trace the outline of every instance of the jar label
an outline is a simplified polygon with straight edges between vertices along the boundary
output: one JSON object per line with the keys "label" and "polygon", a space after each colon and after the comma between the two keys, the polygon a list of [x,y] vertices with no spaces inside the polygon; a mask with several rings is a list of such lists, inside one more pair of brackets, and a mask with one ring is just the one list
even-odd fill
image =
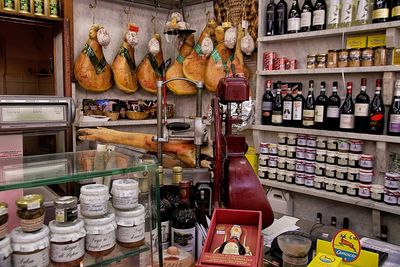
{"label": "jar label", "polygon": [[308,160],[313,161],[315,160],[316,154],[313,152],[306,152],[305,154],[305,158]]}
{"label": "jar label", "polygon": [[299,31],[300,29],[300,18],[289,18],[288,21],[288,31]]}
{"label": "jar label", "polygon": [[357,195],[356,194],[356,188],[348,187],[347,188],[347,194],[353,196]]}
{"label": "jar label", "polygon": [[354,129],[354,115],[352,114],[341,114],[340,117],[340,128],[345,129]]}
{"label": "jar label", "polygon": [[372,14],[372,18],[373,20],[375,19],[388,18],[389,16],[389,9],[387,8],[383,8],[379,9],[373,10]]}
{"label": "jar label", "polygon": [[12,258],[10,254],[7,258],[6,257],[5,259],[3,255],[0,255],[0,266],[5,267],[11,267],[13,266],[11,260]]}
{"label": "jar label", "polygon": [[134,195],[136,196],[128,197],[117,197],[113,196],[112,203],[113,201],[113,206],[120,209],[130,209],[135,208],[138,204],[138,195]]}
{"label": "jar label", "polygon": [[355,116],[358,117],[367,117],[369,114],[369,104],[367,103],[356,103],[355,106]]}
{"label": "jar label", "polygon": [[42,226],[44,222],[44,213],[43,215],[37,218],[33,219],[21,219],[20,217],[20,224],[22,229],[26,232],[33,232],[39,230]]}
{"label": "jar label", "polygon": [[395,17],[400,15],[400,6],[394,6],[396,7],[392,7],[391,16],[391,17]]}
{"label": "jar label", "polygon": [[397,198],[397,197],[391,195],[385,194],[384,197],[384,202],[386,203],[393,204],[397,204],[398,199]]}
{"label": "jar label", "polygon": [[315,108],[315,122],[320,122],[321,124],[324,120],[324,106],[322,105],[316,105]]}
{"label": "jar label", "polygon": [[309,27],[311,26],[312,16],[311,12],[305,12],[301,13],[301,20],[300,25],[302,28],[305,27]]}
{"label": "jar label", "polygon": [[370,197],[370,189],[368,188],[359,188],[359,195],[362,196],[366,197]]}
{"label": "jar label", "polygon": [[283,118],[282,114],[272,114],[272,123],[277,124],[281,124],[283,120]]}
{"label": "jar label", "polygon": [[345,166],[347,166],[348,162],[348,159],[346,158],[340,158],[339,156],[338,161],[338,165]]}
{"label": "jar label", "polygon": [[20,0],[20,12],[30,12],[30,0]]}
{"label": "jar label", "polygon": [[322,25],[326,24],[325,23],[325,10],[316,10],[314,11],[313,12],[313,26]]}
{"label": "jar label", "polygon": [[310,147],[316,147],[316,139],[309,138],[311,139],[307,139],[307,146]]}
{"label": "jar label", "polygon": [[290,101],[284,101],[283,106],[283,120],[292,120],[292,103],[294,102]]}
{"label": "jar label", "polygon": [[400,133],[400,115],[396,114],[390,114],[389,125],[389,132],[398,133]]}
{"label": "jar label", "polygon": [[295,179],[295,183],[301,185],[302,185],[306,182],[305,181],[304,177],[300,176],[296,176]]}
{"label": "jar label", "polygon": [[43,15],[44,13],[44,0],[35,0],[34,3],[34,13],[37,15]]}
{"label": "jar label", "polygon": [[393,180],[385,179],[385,187],[393,189],[398,189],[400,185],[399,183],[400,181],[398,180]]}
{"label": "jar label", "polygon": [[172,227],[171,230],[171,240],[172,246],[175,246],[189,253],[194,257],[195,257],[195,242],[196,232],[195,227],[187,229],[179,229]]}
{"label": "jar label", "polygon": [[338,24],[339,22],[339,13],[340,7],[339,9],[340,1],[338,0],[331,0],[328,7],[328,19],[327,24],[330,25]]}
{"label": "jar label", "polygon": [[326,155],[321,154],[317,154],[316,156],[316,160],[319,162],[325,162],[326,158]]}
{"label": "jar label", "polygon": [[260,147],[260,153],[263,154],[268,154],[268,150],[269,152],[268,147]]}
{"label": "jar label", "polygon": [[323,174],[323,168],[316,168],[315,170],[315,174],[318,175],[322,176]]}
{"label": "jar label", "polygon": [[307,139],[303,137],[298,137],[297,140],[297,144],[300,146],[306,146],[307,144]]}
{"label": "jar label", "polygon": [[359,143],[351,142],[350,145],[350,151],[358,152],[362,152],[363,145],[361,144],[363,143]]}
{"label": "jar label", "polygon": [[82,202],[81,200],[80,205],[80,210],[83,216],[92,216],[103,215],[107,213],[108,207],[108,201],[100,202]]}
{"label": "jar label", "polygon": [[326,190],[329,191],[334,191],[334,184],[332,183],[327,183],[326,186]]}
{"label": "jar label", "polygon": [[328,169],[330,170],[326,169],[326,176],[332,178],[336,177],[335,176],[335,170]]}
{"label": "jar label", "polygon": [[313,187],[314,185],[314,180],[312,179],[305,179],[305,185],[309,187]]}
{"label": "jar label", "polygon": [[86,242],[85,247],[86,245],[86,250],[95,252],[108,250],[108,249],[112,248],[115,244],[116,236],[115,230],[112,231],[106,234],[89,235],[86,235]]}
{"label": "jar label", "polygon": [[300,172],[304,172],[305,168],[305,165],[302,163],[296,163],[296,171]]}
{"label": "jar label", "polygon": [[15,253],[15,251],[12,255],[13,261],[13,266],[18,267],[33,267],[44,266],[48,266],[50,261],[49,258],[49,246],[44,249],[36,253],[28,254],[23,254]]}
{"label": "jar label", "polygon": [[374,161],[370,160],[361,159],[360,162],[360,166],[364,168],[373,168],[373,162]]}
{"label": "jar label", "polygon": [[161,239],[162,243],[169,242],[170,236],[170,222],[169,220],[167,221],[161,222]]}
{"label": "jar label", "polygon": [[78,259],[82,257],[85,253],[84,238],[82,238],[78,240],[77,241],[70,244],[61,244],[51,243],[51,260],[55,262],[70,262]]}
{"label": "jar label", "polygon": [[303,110],[303,125],[306,126],[310,126],[314,125],[314,121],[315,111],[313,110]]}
{"label": "jar label", "polygon": [[130,227],[118,226],[117,229],[117,239],[119,242],[126,243],[131,243],[139,241],[143,239],[144,239],[145,231],[145,224],[143,223],[138,225]]}
{"label": "jar label", "polygon": [[280,181],[285,181],[285,175],[283,174],[278,174],[277,176],[277,180]]}

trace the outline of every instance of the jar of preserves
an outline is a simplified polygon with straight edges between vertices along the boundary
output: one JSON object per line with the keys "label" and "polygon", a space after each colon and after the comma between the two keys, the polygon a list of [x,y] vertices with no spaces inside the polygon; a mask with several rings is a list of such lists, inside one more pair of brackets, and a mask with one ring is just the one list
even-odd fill
{"label": "jar of preserves", "polygon": [[305,155],[306,149],[302,147],[296,147],[296,158],[299,159],[304,159],[305,157]]}
{"label": "jar of preserves", "polygon": [[285,182],[291,184],[293,184],[295,179],[295,172],[291,171],[286,171],[286,175]]}
{"label": "jar of preserves", "polygon": [[374,164],[373,159],[374,159],[373,155],[366,154],[362,154],[364,155],[361,155],[359,162],[360,167],[367,170],[372,170],[374,166]]}
{"label": "jar of preserves", "polygon": [[304,185],[308,187],[314,187],[314,175],[306,175],[305,178]]}
{"label": "jar of preserves", "polygon": [[277,181],[284,182],[286,178],[286,170],[284,170],[278,169],[277,172]]}
{"label": "jar of preserves", "polygon": [[307,140],[306,146],[309,148],[315,148],[316,146],[316,137],[314,136],[309,136],[308,135]]}
{"label": "jar of preserves", "polygon": [[30,266],[48,266],[50,262],[49,255],[50,254],[49,247],[50,242],[49,239],[49,229],[45,224],[42,228],[37,231],[33,232],[24,232],[21,227],[14,228],[10,235],[11,240],[11,244],[13,252],[12,257],[13,267],[26,267],[25,263],[29,261]]}
{"label": "jar of preserves", "polygon": [[329,192],[334,192],[335,190],[335,180],[333,179],[325,179],[325,190]]}
{"label": "jar of preserves", "polygon": [[336,176],[336,165],[334,165],[326,164],[325,171],[325,173],[326,177],[331,178],[335,178]]}
{"label": "jar of preserves", "polygon": [[275,167],[269,167],[268,170],[268,179],[272,180],[276,180],[277,176],[277,168]]}
{"label": "jar of preserves", "polygon": [[325,174],[325,170],[326,166],[325,163],[318,163],[317,161],[315,168],[315,174],[319,176],[324,176]]}
{"label": "jar of preserves", "polygon": [[[8,220],[9,216],[8,215],[8,207],[7,203],[1,202],[0,203],[0,239],[2,239],[6,236],[7,232]],[[1,264],[1,260],[0,262]]]}
{"label": "jar of preserves", "polygon": [[347,182],[347,187],[346,191],[347,195],[352,196],[357,196],[358,194],[358,183],[351,182]]}
{"label": "jar of preserves", "polygon": [[349,53],[347,49],[341,49],[338,53],[338,67],[342,68],[344,67],[348,67]]}
{"label": "jar of preserves", "polygon": [[296,172],[304,172],[305,170],[305,164],[304,160],[296,160]]}
{"label": "jar of preserves", "polygon": [[55,200],[55,221],[59,223],[67,223],[76,221],[78,219],[77,202],[77,198],[74,196],[63,196]]}
{"label": "jar of preserves", "polygon": [[307,145],[307,136],[305,135],[298,134],[297,137],[297,143],[296,141],[297,146],[302,147],[306,147]]}
{"label": "jar of preserves", "polygon": [[16,200],[17,210],[17,214],[20,219],[20,225],[23,231],[28,232],[33,232],[37,231],[42,228],[44,221],[45,212],[44,201],[44,196],[37,194],[29,194],[31,195],[26,195]]}
{"label": "jar of preserves", "polygon": [[103,256],[109,254],[114,249],[116,242],[116,233],[117,225],[115,219],[115,215],[112,213],[107,213],[104,217],[93,219],[88,218],[84,218],[85,228],[86,232],[85,243],[85,248],[88,253],[95,257]]}
{"label": "jar of preserves", "polygon": [[336,164],[337,162],[337,152],[335,151],[327,151],[326,162],[326,163],[331,164]]}
{"label": "jar of preserves", "polygon": [[288,158],[295,158],[296,156],[296,147],[294,146],[287,146],[287,151],[286,153]]}
{"label": "jar of preserves", "polygon": [[268,163],[268,167],[275,167],[273,168],[277,167],[277,164],[278,156],[269,156]]}
{"label": "jar of preserves", "polygon": [[370,170],[360,169],[359,180],[362,183],[369,184],[373,182],[373,179],[374,175],[373,170]]}
{"label": "jar of preserves", "polygon": [[359,180],[359,169],[357,168],[348,168],[347,180],[354,182],[360,181]]}
{"label": "jar of preserves", "polygon": [[277,164],[278,169],[286,169],[287,161],[288,160],[284,157],[278,157]]}
{"label": "jar of preserves", "polygon": [[278,154],[277,145],[278,144],[269,144],[268,147],[268,151],[269,155],[276,155]]}
{"label": "jar of preserves", "polygon": [[358,193],[359,197],[367,199],[369,199],[371,195],[371,185],[369,184],[359,184],[359,186]]}
{"label": "jar of preserves", "polygon": [[373,53],[374,53],[372,48],[368,47],[363,49],[362,48],[361,57],[361,66],[373,66]]}
{"label": "jar of preserves", "polygon": [[384,191],[384,186],[376,184],[373,184],[371,187],[371,199],[372,199],[379,202],[383,202],[385,190]]}
{"label": "jar of preserves", "polygon": [[345,167],[338,166],[336,172],[336,178],[340,180],[346,180],[347,178],[348,169],[349,168]]}
{"label": "jar of preserves", "polygon": [[307,174],[314,174],[315,172],[315,162],[311,161],[306,161],[305,165],[304,170]]}
{"label": "jar of preserves", "polygon": [[260,179],[267,179],[268,177],[268,167],[259,167],[258,170],[258,175]]}
{"label": "jar of preserves", "polygon": [[335,192],[339,194],[344,194],[346,193],[347,183],[348,182],[342,181],[336,181],[335,186]]}
{"label": "jar of preserves", "polygon": [[350,144],[348,139],[338,139],[338,151],[344,153],[348,153],[350,149]]}
{"label": "jar of preserves", "polygon": [[317,57],[317,68],[326,68],[327,60],[327,54],[318,54]]}
{"label": "jar of preserves", "polygon": [[304,185],[305,181],[305,174],[301,173],[296,173],[295,176],[295,184],[298,185]]}
{"label": "jar of preserves", "polygon": [[12,251],[10,239],[8,235],[5,235],[0,241],[0,266],[5,267],[12,267]]}
{"label": "jar of preserves", "polygon": [[278,133],[278,144],[285,145],[287,144],[287,134],[285,133]]}
{"label": "jar of preserves", "polygon": [[398,201],[398,194],[396,190],[394,190],[386,189],[384,195],[384,201],[386,204],[393,205],[397,205]]}
{"label": "jar of preserves", "polygon": [[348,160],[348,166],[351,167],[359,167],[359,160],[361,156],[359,155],[361,154],[357,154],[349,153]]}
{"label": "jar of preserves", "polygon": [[260,145],[260,154],[263,155],[268,155],[269,153],[269,149],[268,151],[269,144],[267,143],[261,142]]}
{"label": "jar of preserves", "polygon": [[314,182],[313,180],[314,184],[313,185],[315,189],[324,189],[325,184],[324,183],[325,178],[324,180],[324,178],[319,176],[315,176],[314,178]]}
{"label": "jar of preserves", "polygon": [[385,176],[385,187],[388,189],[395,190],[399,189],[400,185],[400,175],[397,173],[386,173]]}
{"label": "jar of preserves", "polygon": [[337,68],[338,66],[338,50],[329,50],[328,52],[327,67],[330,68]]}
{"label": "jar of preserves", "polygon": [[[143,205],[139,204],[134,210],[115,210],[116,221],[117,225],[117,240],[119,244],[123,247],[130,248],[137,247],[143,245],[145,240],[145,209]],[[269,168],[269,173],[271,171]]]}
{"label": "jar of preserves", "polygon": [[80,210],[81,214],[85,217],[95,218],[96,217],[100,217],[104,215],[108,212],[108,201],[110,197],[108,188],[106,185],[98,184],[88,184],[90,185],[85,185],[81,187],[80,202]]}
{"label": "jar of preserves", "polygon": [[316,68],[317,64],[317,62],[316,55],[308,55],[307,58],[307,69],[312,69]]}
{"label": "jar of preserves", "polygon": [[315,161],[316,157],[316,149],[312,148],[306,148],[305,153],[305,159],[311,161]]}
{"label": "jar of preserves", "polygon": [[329,140],[325,137],[322,137],[320,136],[316,138],[316,147],[319,149],[326,149],[327,147],[327,140]]}
{"label": "jar of preserves", "polygon": [[387,52],[386,47],[382,46],[375,48],[374,55],[374,66],[382,66],[386,65],[387,59]]}
{"label": "jar of preserves", "polygon": [[268,155],[262,155],[262,153],[259,157],[259,160],[258,161],[260,166],[267,166],[269,157]]}
{"label": "jar of preserves", "polygon": [[[82,261],[85,254],[85,240],[86,232],[84,228],[84,221],[79,219],[72,223],[64,224],[57,223],[56,221],[52,221],[49,223],[50,233],[50,248],[51,255],[50,257],[55,266],[77,266]],[[68,251],[68,253],[64,252]]]}
{"label": "jar of preserves", "polygon": [[317,149],[316,152],[316,161],[320,163],[325,163],[326,161],[326,157],[327,151],[324,149]]}
{"label": "jar of preserves", "polygon": [[287,146],[285,145],[278,145],[278,156],[282,157],[286,157],[287,153]]}
{"label": "jar of preserves", "polygon": [[347,153],[338,152],[337,155],[337,163],[339,166],[343,166],[347,167],[348,165],[348,160],[349,154]]}
{"label": "jar of preserves", "polygon": [[351,49],[349,52],[349,61],[348,66],[351,67],[360,67],[361,50],[357,48],[355,49]]}
{"label": "jar of preserves", "polygon": [[296,145],[296,136],[298,135],[294,134],[287,134],[287,145],[294,146]]}
{"label": "jar of preserves", "polygon": [[327,147],[329,150],[336,151],[338,148],[338,142],[336,138],[328,138],[327,143]]}
{"label": "jar of preserves", "polygon": [[286,169],[292,171],[294,171],[296,168],[296,163],[295,159],[287,159],[286,162]]}
{"label": "jar of preserves", "polygon": [[363,150],[363,141],[359,140],[350,140],[350,144],[349,149],[350,153],[357,154],[361,154]]}
{"label": "jar of preserves", "polygon": [[112,203],[114,208],[122,210],[126,210],[135,208],[138,204],[139,190],[139,185],[137,181],[132,179],[119,179],[113,181],[111,190],[112,198]]}

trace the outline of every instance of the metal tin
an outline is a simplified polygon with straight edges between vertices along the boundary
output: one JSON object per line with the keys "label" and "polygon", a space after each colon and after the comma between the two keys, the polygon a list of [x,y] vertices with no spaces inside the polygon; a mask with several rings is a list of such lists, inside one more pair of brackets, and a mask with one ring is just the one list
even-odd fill
{"label": "metal tin", "polygon": [[34,0],[34,14],[38,16],[43,16],[45,13],[45,9],[44,0]]}
{"label": "metal tin", "polygon": [[59,4],[59,0],[49,0],[49,17],[53,17],[58,18],[60,13],[59,7],[60,8]]}
{"label": "metal tin", "polygon": [[327,54],[318,54],[316,58],[317,62],[317,68],[326,68],[327,60]]}
{"label": "metal tin", "polygon": [[288,62],[288,70],[293,70],[297,69],[297,60],[295,59],[290,59]]}
{"label": "metal tin", "polygon": [[19,13],[23,13],[27,14],[31,13],[31,1],[29,0],[19,0]]}
{"label": "metal tin", "polygon": [[277,53],[275,52],[265,52],[263,55],[264,70],[273,70],[274,68],[274,62],[277,57]]}
{"label": "metal tin", "polygon": [[307,69],[312,69],[316,68],[317,64],[316,55],[308,55],[307,58]]}
{"label": "metal tin", "polygon": [[281,58],[276,58],[274,61],[274,70],[286,70],[286,66],[288,59],[285,57]]}

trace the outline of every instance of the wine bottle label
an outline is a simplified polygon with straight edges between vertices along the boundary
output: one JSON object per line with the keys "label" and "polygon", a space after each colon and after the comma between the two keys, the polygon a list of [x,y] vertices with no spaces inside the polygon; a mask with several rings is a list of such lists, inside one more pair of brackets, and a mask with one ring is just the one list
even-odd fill
{"label": "wine bottle label", "polygon": [[293,104],[293,120],[300,121],[302,120],[302,101],[294,101]]}
{"label": "wine bottle label", "polygon": [[325,23],[325,10],[316,10],[314,11],[313,12],[313,26],[322,25],[326,24]]}
{"label": "wine bottle label", "polygon": [[389,132],[396,133],[400,133],[400,115],[398,114],[390,114],[389,121]]}
{"label": "wine bottle label", "polygon": [[168,242],[169,241],[170,233],[170,222],[169,220],[167,221],[161,222],[161,239],[162,243]]}
{"label": "wine bottle label", "polygon": [[359,0],[358,3],[356,15],[356,21],[364,21],[368,20],[369,14],[369,6],[367,0]]}
{"label": "wine bottle label", "polygon": [[383,8],[379,9],[373,10],[372,14],[372,18],[373,20],[375,19],[388,18],[389,16],[389,9],[387,8]]}
{"label": "wine bottle label", "polygon": [[268,101],[263,101],[262,106],[262,111],[271,111],[272,109],[272,102]]}
{"label": "wine bottle label", "polygon": [[272,114],[272,123],[277,124],[281,124],[283,122],[283,118],[282,114]]}
{"label": "wine bottle label", "polygon": [[341,23],[351,23],[352,21],[352,9],[353,7],[352,0],[343,0],[342,6],[341,19]]}
{"label": "wine bottle label", "polygon": [[339,118],[339,108],[337,107],[331,107],[333,106],[327,108],[327,117],[330,118]]}
{"label": "wine bottle label", "polygon": [[367,117],[369,114],[369,104],[365,103],[356,103],[355,106],[355,114],[353,114],[357,117]]}
{"label": "wine bottle label", "polygon": [[340,128],[347,129],[354,129],[354,115],[352,114],[341,114],[340,117]]}
{"label": "wine bottle label", "polygon": [[288,31],[299,31],[300,29],[300,18],[289,18],[288,21]]}
{"label": "wine bottle label", "polygon": [[303,12],[302,14],[301,12],[301,17],[300,26],[303,27],[309,27],[311,26],[312,16],[311,12]]}
{"label": "wine bottle label", "polygon": [[338,24],[339,22],[339,11],[340,1],[338,0],[331,0],[328,9],[328,25],[333,24]]}
{"label": "wine bottle label", "polygon": [[391,17],[400,16],[400,6],[395,6],[394,8],[393,6],[391,13]]}
{"label": "wine bottle label", "polygon": [[185,251],[192,254],[193,257],[195,257],[195,242],[196,232],[195,227],[187,229],[179,229],[172,227],[171,228],[171,239],[172,245]]}
{"label": "wine bottle label", "polygon": [[314,118],[315,122],[320,122],[321,124],[324,120],[324,106],[320,105],[316,105],[318,106],[315,106],[315,116]]}
{"label": "wine bottle label", "polygon": [[314,121],[315,111],[313,110],[304,110],[303,113],[303,125],[306,126],[310,126],[314,125]]}
{"label": "wine bottle label", "polygon": [[291,120],[292,118],[292,110],[293,102],[289,101],[284,101],[283,106],[283,120]]}

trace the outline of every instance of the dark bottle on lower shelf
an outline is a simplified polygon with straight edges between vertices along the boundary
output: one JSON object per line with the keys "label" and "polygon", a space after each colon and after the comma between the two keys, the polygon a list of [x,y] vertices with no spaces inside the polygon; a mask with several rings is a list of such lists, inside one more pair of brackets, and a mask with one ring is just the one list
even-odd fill
{"label": "dark bottle on lower shelf", "polygon": [[279,126],[281,126],[283,122],[283,103],[281,93],[280,83],[278,83],[277,93],[274,99],[273,105],[272,118],[272,125]]}
{"label": "dark bottle on lower shelf", "polygon": [[283,99],[283,118],[282,116],[283,121],[282,125],[285,126],[292,126],[292,121],[293,117],[292,112],[293,114],[293,99],[291,91],[291,90],[290,86],[287,90],[287,94]]}
{"label": "dark bottle on lower shelf", "polygon": [[384,129],[385,117],[385,110],[381,94],[382,79],[377,79],[376,82],[376,88],[375,95],[372,101],[370,110],[369,119],[369,133],[374,134],[382,134]]}
{"label": "dark bottle on lower shelf", "polygon": [[274,97],[271,91],[272,83],[272,81],[271,80],[267,80],[265,84],[266,84],[266,90],[263,96],[262,101],[262,124],[265,125],[270,125],[271,123],[272,117],[272,113],[273,103]]}
{"label": "dark bottle on lower shelf", "polygon": [[354,120],[354,104],[352,98],[352,82],[348,82],[347,85],[347,93],[346,98],[343,103],[340,109],[340,124],[339,126],[341,131],[354,131],[354,125],[355,127]]}
{"label": "dark bottle on lower shelf", "polygon": [[302,84],[299,84],[296,95],[293,100],[293,117],[292,126],[295,127],[302,127],[303,111],[305,99],[302,93]]}
{"label": "dark bottle on lower shelf", "polygon": [[276,29],[275,35],[282,35],[287,33],[288,12],[287,2],[286,4],[285,0],[280,0],[277,4],[276,9],[277,10],[276,12],[277,16],[276,23],[277,24],[275,29]]}
{"label": "dark bottle on lower shelf", "polygon": [[313,91],[314,89],[314,81],[310,79],[309,84],[309,91],[307,96],[305,99],[305,103],[303,111],[303,127],[308,128],[312,128],[314,127],[315,107],[315,100]]}
{"label": "dark bottle on lower shelf", "polygon": [[163,168],[160,166],[158,170],[159,172],[160,197],[160,210],[161,232],[161,241],[164,248],[165,248],[169,247],[170,243],[170,220],[172,211],[172,207],[170,202],[166,199],[166,193],[163,184],[164,179]]}
{"label": "dark bottle on lower shelf", "polygon": [[179,184],[182,179],[182,167],[178,166],[177,166],[173,168],[172,183],[172,185],[164,186],[165,187],[166,195],[166,199],[170,202],[172,209],[172,211],[176,209],[179,203]]}
{"label": "dark bottle on lower shelf", "polygon": [[326,84],[325,82],[321,82],[320,91],[320,95],[316,98],[315,107],[315,128],[320,129],[326,129],[326,119],[327,105],[328,99],[325,93],[326,89]]}
{"label": "dark bottle on lower shelf", "polygon": [[266,15],[266,34],[267,36],[271,36],[275,35],[276,29],[276,22],[277,16],[276,9],[276,5],[274,2],[274,0],[270,0],[270,2],[267,6]]}
{"label": "dark bottle on lower shelf", "polygon": [[367,133],[369,129],[369,105],[370,99],[367,93],[366,94],[367,86],[367,81],[366,77],[361,79],[361,84],[360,93],[356,96],[355,103],[355,109],[354,113],[355,121],[355,131],[361,133]]}
{"label": "dark bottle on lower shelf", "polygon": [[340,106],[341,102],[340,97],[339,97],[337,92],[338,86],[338,82],[334,81],[336,82],[333,82],[332,91],[332,95],[328,98],[327,109],[327,113],[326,124],[328,129],[333,130],[337,130],[339,129],[340,117]]}
{"label": "dark bottle on lower shelf", "polygon": [[397,80],[395,86],[395,93],[394,98],[389,110],[388,131],[388,135],[400,136],[400,80]]}

